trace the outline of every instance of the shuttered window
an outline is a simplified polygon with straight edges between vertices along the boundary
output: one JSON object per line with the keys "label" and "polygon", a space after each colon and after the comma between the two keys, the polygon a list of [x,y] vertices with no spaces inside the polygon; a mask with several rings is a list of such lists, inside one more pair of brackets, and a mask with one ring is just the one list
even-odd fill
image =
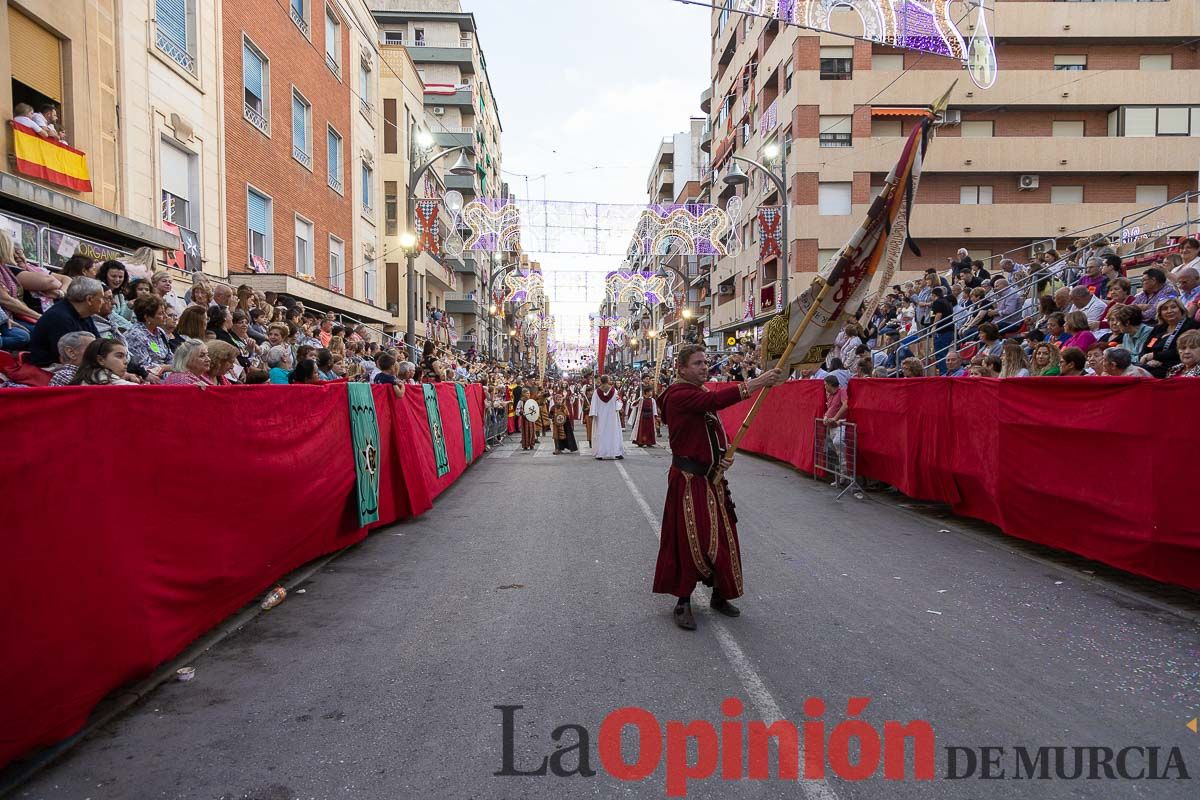
{"label": "shuttered window", "polygon": [[160,149],[160,162],[163,209],[163,219],[192,230],[197,228],[192,213],[192,203],[196,156],[163,140]]}
{"label": "shuttered window", "polygon": [[265,237],[268,232],[268,207],[270,200],[252,189],[248,191],[247,208],[248,229]]}
{"label": "shuttered window", "polygon": [[[271,260],[271,200],[265,196],[248,187],[247,192],[247,221],[250,256],[252,260],[251,266],[256,271],[265,268],[269,268]],[[256,257],[262,260],[262,265],[257,265],[252,262]]]}
{"label": "shuttered window", "polygon": [[263,88],[263,60],[248,44],[244,43],[244,85],[247,105],[260,113],[263,111],[263,100],[265,96]]}
{"label": "shuttered window", "polygon": [[62,53],[60,39],[9,4],[8,11],[12,78],[59,103],[63,101]]}
{"label": "shuttered window", "polygon": [[384,120],[384,153],[393,154],[398,153],[397,120],[397,101],[393,98],[385,98],[383,102]]}

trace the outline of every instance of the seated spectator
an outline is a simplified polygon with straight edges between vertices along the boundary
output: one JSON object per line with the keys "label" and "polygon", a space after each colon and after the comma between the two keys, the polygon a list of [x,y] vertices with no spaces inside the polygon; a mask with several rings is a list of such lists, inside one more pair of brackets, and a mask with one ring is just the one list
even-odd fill
{"label": "seated spectator", "polygon": [[1003,344],[998,327],[994,323],[986,322],[979,326],[980,351],[983,355],[999,357],[1001,353]]}
{"label": "seated spectator", "polygon": [[[924,377],[925,373],[924,367],[920,359],[914,357],[904,358],[901,364],[901,377],[915,378]],[[836,377],[831,374],[829,377]]]}
{"label": "seated spectator", "polygon": [[964,377],[967,373],[963,363],[962,354],[956,349],[952,348],[946,353],[945,364],[946,370],[945,377]]}
{"label": "seated spectator", "polygon": [[194,285],[189,292],[190,298],[189,305],[199,307],[207,312],[212,303],[212,290],[209,284],[205,283],[199,283]]}
{"label": "seated spectator", "polygon": [[1061,349],[1060,356],[1060,374],[1063,376],[1082,376],[1091,374],[1087,366],[1087,357],[1083,351],[1075,347]]}
{"label": "seated spectator", "polygon": [[1112,332],[1110,340],[1129,352],[1134,360],[1138,360],[1143,353],[1147,342],[1152,334],[1153,327],[1142,322],[1142,312],[1137,308],[1126,304],[1113,309],[1109,315],[1109,325]]}
{"label": "seated spectator", "polygon": [[1200,304],[1200,272],[1195,267],[1185,267],[1178,270],[1176,284],[1181,300],[1189,311],[1189,316],[1193,315]]}
{"label": "seated spectator", "polygon": [[1029,377],[1030,373],[1024,351],[1019,342],[1015,340],[1008,340],[1002,344],[1000,378]]}
{"label": "seated spectator", "polygon": [[189,338],[204,341],[208,317],[206,309],[194,305],[187,307],[179,317],[171,342],[172,350],[176,349],[183,339]]}
{"label": "seated spectator", "polygon": [[66,298],[53,306],[39,318],[30,335],[31,360],[36,366],[47,367],[54,363],[58,355],[57,342],[65,334],[74,331],[86,331],[99,338],[98,330],[92,317],[100,312],[105,303],[102,283],[92,278],[82,276],[75,279],[68,288]]}
{"label": "seated spectator", "polygon": [[211,364],[211,358],[205,343],[193,340],[189,340],[183,343],[174,354],[171,370],[163,381],[164,385],[188,385],[204,387],[214,385],[213,381],[209,376],[209,371]]}
{"label": "seated spectator", "polygon": [[1168,370],[1167,378],[1186,377],[1200,377],[1200,330],[1190,330],[1180,334],[1177,341],[1177,349],[1180,362]]}
{"label": "seated spectator", "polygon": [[172,359],[172,352],[169,338],[161,326],[165,318],[167,305],[159,295],[150,295],[135,300],[133,305],[136,322],[125,335],[126,342],[131,363],[138,365],[147,371],[161,373],[163,368],[170,364]]}
{"label": "seated spectator", "polygon": [[1179,246],[1180,264],[1173,269],[1171,274],[1173,281],[1177,279],[1182,270],[1190,268],[1200,271],[1200,239],[1189,237],[1183,240]]}
{"label": "seated spectator", "polygon": [[238,366],[239,350],[233,345],[221,340],[214,340],[206,343],[209,359],[208,379],[215,385],[223,386],[236,384],[238,379],[231,372]]}
{"label": "seated spectator", "polygon": [[100,338],[115,339],[125,343],[124,334],[133,327],[131,323],[115,312],[114,307],[114,293],[107,287],[103,291],[104,303],[100,311],[93,318]]}
{"label": "seated spectator", "polygon": [[316,359],[319,377],[324,381],[332,381],[341,379],[344,375],[344,366],[340,374],[335,367],[336,360],[332,351],[326,348],[322,348],[317,353]]}
{"label": "seated spectator", "polygon": [[248,310],[249,318],[249,324],[247,330],[248,335],[254,342],[256,346],[260,346],[267,341],[267,332],[265,323],[266,313],[262,308],[255,307]]}
{"label": "seated spectator", "polygon": [[372,379],[372,384],[382,384],[391,385],[397,397],[403,397],[405,393],[405,387],[406,381],[401,380],[398,375],[399,364],[393,355],[385,353],[377,357],[376,362],[378,370]]}
{"label": "seated spectator", "polygon": [[168,272],[160,270],[151,275],[150,282],[153,293],[181,314],[188,304],[174,292],[173,282]]}
{"label": "seated spectator", "polygon": [[[1107,279],[1103,274],[1104,261],[1098,257],[1092,257],[1087,260],[1085,274],[1079,279],[1076,288],[1082,288],[1097,299],[1105,296]],[[1073,297],[1077,307],[1081,307],[1077,299]]]}
{"label": "seated spectator", "polygon": [[1035,345],[1032,352],[1030,372],[1033,376],[1056,376],[1061,374],[1059,348],[1047,342],[1042,342]]}
{"label": "seated spectator", "polygon": [[1146,348],[1139,360],[1141,365],[1157,378],[1165,377],[1170,368],[1181,362],[1177,348],[1177,337],[1188,330],[1200,329],[1200,323],[1187,316],[1183,305],[1176,296],[1162,300],[1158,307],[1157,317],[1158,323],[1146,344]]}
{"label": "seated spectator", "polygon": [[1090,346],[1085,355],[1087,367],[1086,374],[1091,375],[1104,375],[1104,352],[1108,349],[1106,344],[1097,341]]}
{"label": "seated spectator", "polygon": [[97,339],[90,332],[82,331],[73,331],[62,336],[59,340],[57,346],[59,354],[58,363],[52,366],[51,386],[65,386],[72,383],[83,360],[86,350]]}
{"label": "seated spectator", "polygon": [[34,309],[24,302],[23,297],[24,293],[13,274],[6,265],[0,264],[0,307],[6,314],[6,323],[14,327],[21,328],[27,332],[37,323],[43,312]]}
{"label": "seated spectator", "polygon": [[1104,363],[1103,368],[1103,374],[1108,376],[1129,377],[1150,378],[1151,374],[1139,366],[1134,365],[1130,352],[1120,347],[1114,347],[1103,350]]}
{"label": "seated spectator", "polygon": [[289,383],[288,379],[293,365],[292,353],[288,346],[282,344],[271,347],[267,352],[264,359],[269,369],[269,383],[284,385]]}
{"label": "seated spectator", "polygon": [[1178,296],[1177,290],[1167,282],[1165,273],[1160,269],[1152,267],[1146,270],[1142,278],[1142,290],[1134,298],[1132,304],[1143,311],[1143,321],[1153,325],[1157,319],[1157,308],[1164,300]]}
{"label": "seated spectator", "polygon": [[102,264],[96,277],[107,288],[111,290],[113,295],[113,311],[121,316],[128,305],[126,294],[128,287],[128,276],[125,266],[120,261],[110,260]]}
{"label": "seated spectator", "polygon": [[30,332],[24,327],[14,324],[8,312],[3,306],[4,292],[0,287],[0,349],[11,351],[27,350],[30,339]]}
{"label": "seated spectator", "polygon": [[69,258],[63,265],[58,277],[65,290],[69,288],[71,282],[80,277],[96,278],[98,271],[98,267],[93,259],[85,255],[77,253]]}
{"label": "seated spectator", "polygon": [[1097,340],[1091,330],[1088,318],[1083,311],[1072,311],[1065,315],[1065,330],[1068,336],[1062,347],[1076,347],[1085,351]]}
{"label": "seated spectator", "polygon": [[129,285],[125,295],[126,302],[125,311],[121,314],[131,323],[134,319],[132,304],[140,297],[148,296],[153,293],[149,279],[139,278],[132,281]]}
{"label": "seated spectator", "polygon": [[12,296],[24,302],[27,307],[37,312],[44,312],[65,296],[63,283],[46,268],[39,265],[30,264],[25,258],[22,248],[12,240],[6,231],[0,231],[0,269],[7,268],[11,273],[0,276],[0,286]]}
{"label": "seated spectator", "polygon": [[127,371],[128,355],[126,346],[114,340],[100,339],[92,342],[84,353],[81,363],[72,385],[135,385],[134,381],[128,379]]}
{"label": "seated spectator", "polygon": [[1102,328],[1108,327],[1107,319],[1110,312],[1118,305],[1127,305],[1132,303],[1132,291],[1130,281],[1122,276],[1109,280],[1107,294],[1108,300],[1104,313],[1099,320]]}
{"label": "seated spectator", "polygon": [[299,362],[296,367],[289,376],[289,383],[300,385],[315,385],[322,382],[318,373],[315,359],[310,358]]}
{"label": "seated spectator", "polygon": [[1087,289],[1081,286],[1075,286],[1070,292],[1072,311],[1079,311],[1085,315],[1089,328],[1094,331],[1100,328],[1099,322],[1107,310],[1107,305],[1101,298],[1093,294]]}
{"label": "seated spectator", "polygon": [[985,355],[982,359],[981,364],[981,370],[980,374],[982,377],[999,378],[1003,368],[1002,356]]}
{"label": "seated spectator", "polygon": [[396,374],[399,382],[403,384],[410,385],[418,382],[414,379],[416,368],[414,363],[408,361],[404,361],[397,365]]}

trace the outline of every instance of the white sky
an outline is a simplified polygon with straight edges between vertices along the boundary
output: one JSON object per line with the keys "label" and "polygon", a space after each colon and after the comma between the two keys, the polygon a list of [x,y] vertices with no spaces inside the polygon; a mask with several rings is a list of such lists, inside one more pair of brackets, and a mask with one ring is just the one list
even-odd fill
{"label": "white sky", "polygon": [[[661,138],[686,129],[691,116],[700,116],[699,97],[709,83],[709,11],[667,0],[463,0],[464,10],[474,12],[503,128],[503,165],[512,195],[521,198],[636,204],[647,203],[646,185]],[[531,258],[542,263],[561,340],[585,340],[589,336],[587,314],[596,310],[602,298],[604,272],[618,267],[620,259],[530,252]],[[590,270],[585,301],[580,270]]]}

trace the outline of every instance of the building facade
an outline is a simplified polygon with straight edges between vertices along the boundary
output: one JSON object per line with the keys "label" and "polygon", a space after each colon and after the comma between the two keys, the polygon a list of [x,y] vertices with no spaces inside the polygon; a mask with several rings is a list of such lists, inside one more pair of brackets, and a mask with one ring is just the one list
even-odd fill
{"label": "building facade", "polygon": [[376,230],[383,212],[375,166],[378,162],[377,33],[363,0],[248,0],[224,5],[222,20],[222,59],[226,77],[223,85],[228,273],[231,281],[297,297],[310,306],[340,313],[381,328],[392,320],[381,304]]}
{"label": "building facade", "polygon": [[[6,123],[3,128],[4,158],[0,166],[0,228],[19,244],[29,260],[55,269],[77,251],[99,259],[122,258],[132,262],[134,253],[143,248],[175,247],[178,238],[161,229],[157,207],[138,202],[134,194],[142,188],[129,174],[135,148],[150,148],[138,131],[125,129],[135,111],[126,106],[126,75],[139,69],[122,60],[134,45],[126,41],[117,0],[25,0],[19,4],[0,0],[0,73],[9,77],[0,84],[0,110]],[[49,142],[13,120],[19,107],[30,106],[36,111],[48,103],[58,110],[58,126],[68,143]],[[146,54],[154,45],[145,34],[136,44]],[[143,269],[153,268],[154,255],[145,250]]]}
{"label": "building facade", "polygon": [[[947,115],[930,150],[910,226],[923,255],[906,254],[901,268],[907,276],[929,267],[944,268],[959,247],[967,247],[975,258],[1031,259],[1043,248],[1064,245],[1088,231],[1112,231],[1126,215],[1159,205],[1195,187],[1200,156],[1200,56],[1193,41],[1200,33],[1200,10],[1192,0],[1165,0],[1146,3],[1009,2],[996,5],[998,80],[990,90],[978,90],[954,61],[798,28],[732,11],[734,2],[712,14],[712,86],[701,105],[712,121],[702,140],[716,174],[707,177],[710,201],[724,203],[735,193],[745,195],[742,256],[719,260],[710,277],[713,331],[722,335],[753,330],[769,315],[782,264],[758,261],[758,234],[751,209],[779,203],[778,193],[758,174],[746,189],[728,187],[720,181],[734,154],[760,159],[767,144],[778,144],[786,155],[791,209],[789,295],[796,296],[857,227],[895,160],[919,113],[957,81]],[[852,8],[842,7],[832,17],[835,31],[862,36],[862,22]],[[1183,221],[1185,204],[1177,203],[1151,213],[1141,225],[1151,227]]]}

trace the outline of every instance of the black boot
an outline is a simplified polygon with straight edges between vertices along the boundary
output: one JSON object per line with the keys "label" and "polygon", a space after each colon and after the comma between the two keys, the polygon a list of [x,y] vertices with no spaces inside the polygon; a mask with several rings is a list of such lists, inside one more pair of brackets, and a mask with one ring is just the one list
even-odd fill
{"label": "black boot", "polygon": [[674,609],[673,616],[676,625],[685,630],[693,631],[697,628],[693,615],[690,602],[686,599],[681,599]]}
{"label": "black boot", "polygon": [[739,609],[721,596],[718,590],[714,587],[710,603],[711,609],[725,616],[733,618],[739,617],[741,613]]}

